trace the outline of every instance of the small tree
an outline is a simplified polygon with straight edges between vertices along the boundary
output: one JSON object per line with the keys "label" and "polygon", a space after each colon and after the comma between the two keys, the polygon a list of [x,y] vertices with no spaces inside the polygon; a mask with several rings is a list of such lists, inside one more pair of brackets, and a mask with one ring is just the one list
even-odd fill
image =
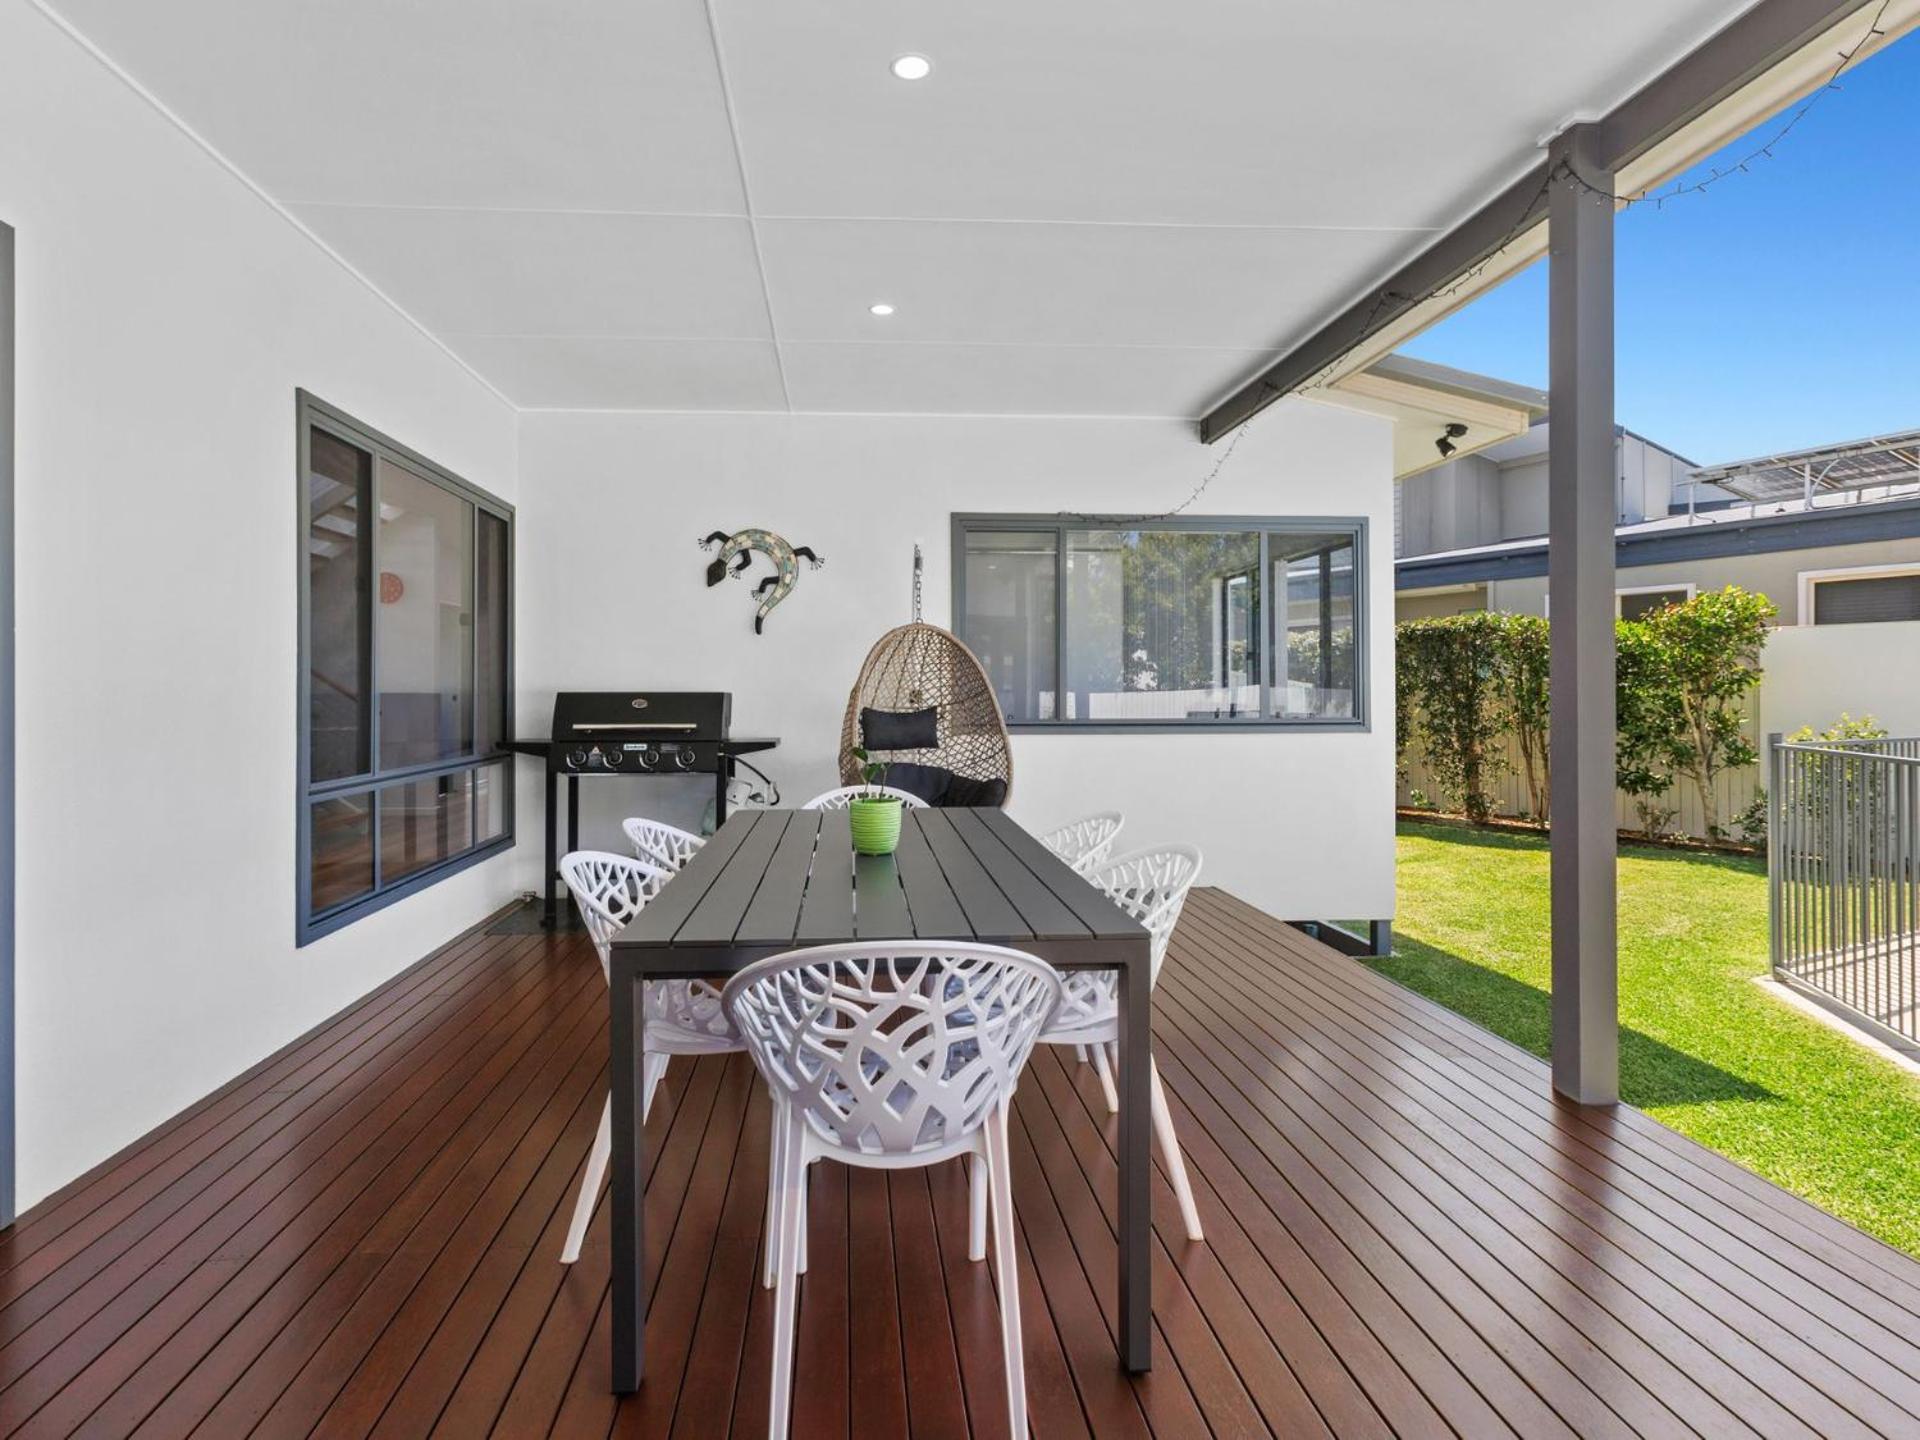
{"label": "small tree", "polygon": [[1418,738],[1437,783],[1477,823],[1488,818],[1493,808],[1488,786],[1506,764],[1504,752],[1497,745],[1505,724],[1501,676],[1503,616],[1476,613],[1403,623],[1397,630],[1402,685],[1399,701],[1409,740]]}
{"label": "small tree", "polygon": [[1776,609],[1767,597],[1731,585],[1718,592],[1701,593],[1685,603],[1656,610],[1643,623],[1654,639],[1667,676],[1677,721],[1664,750],[1674,769],[1686,775],[1698,790],[1707,835],[1716,839],[1723,835],[1714,783],[1724,771],[1753,764],[1758,750],[1745,733],[1746,699],[1763,678],[1760,659]]}
{"label": "small tree", "polygon": [[1544,617],[1513,614],[1502,616],[1501,677],[1507,722],[1511,728],[1519,751],[1532,817],[1543,824],[1550,820],[1549,691],[1550,653],[1550,626]]}
{"label": "small tree", "polygon": [[1645,621],[1616,621],[1616,788],[1633,797],[1644,828],[1652,838],[1660,823],[1660,807],[1655,798],[1670,789],[1682,717],[1671,681],[1673,672],[1661,639]]}

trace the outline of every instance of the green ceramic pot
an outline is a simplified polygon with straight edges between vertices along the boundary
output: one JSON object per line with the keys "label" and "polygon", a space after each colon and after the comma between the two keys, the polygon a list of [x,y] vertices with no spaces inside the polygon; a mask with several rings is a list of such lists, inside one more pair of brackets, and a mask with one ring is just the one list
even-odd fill
{"label": "green ceramic pot", "polygon": [[869,855],[888,855],[894,852],[899,842],[904,810],[903,801],[889,797],[855,798],[848,807],[853,849],[858,853]]}

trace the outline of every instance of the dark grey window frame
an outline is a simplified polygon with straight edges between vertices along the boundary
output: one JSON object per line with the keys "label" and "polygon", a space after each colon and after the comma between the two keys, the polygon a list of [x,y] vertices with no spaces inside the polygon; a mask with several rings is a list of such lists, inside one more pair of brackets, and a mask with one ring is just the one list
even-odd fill
{"label": "dark grey window frame", "polygon": [[[1009,730],[1022,733],[1172,733],[1265,731],[1362,733],[1371,731],[1369,552],[1367,517],[1346,515],[1198,516],[1135,522],[1092,515],[955,512],[951,517],[950,550],[953,630],[965,641],[965,547],[968,534],[986,532],[1051,532],[1056,536],[1055,692],[1062,695],[1066,660],[1067,531],[1094,529],[1208,532],[1253,531],[1260,533],[1262,633],[1261,719],[1212,717],[1184,720],[1095,721],[1065,719],[1008,721]],[[1302,531],[1345,532],[1352,535],[1354,554],[1354,715],[1340,718],[1317,717],[1285,718],[1270,716],[1279,610],[1271,595],[1270,535]]]}
{"label": "dark grey window frame", "polygon": [[[424,456],[302,389],[296,391],[297,609],[296,907],[296,945],[302,946],[512,848],[516,842],[515,769],[511,748],[515,649],[514,639],[515,507],[469,483]],[[446,760],[385,770],[380,769],[377,694],[368,696],[368,772],[311,783],[310,579],[308,553],[307,492],[311,430],[317,427],[377,457],[387,459],[474,505],[473,597],[477,616],[481,514],[490,514],[507,524],[505,591],[504,729],[494,750]],[[380,874],[380,809],[382,792],[416,781],[483,769],[500,763],[504,779],[502,835],[384,886]],[[317,800],[372,793],[373,889],[318,914],[312,912],[312,814]],[[377,637],[366,636],[369,674],[377,675]],[[479,625],[472,627],[477,681]],[[378,591],[378,563],[372,566],[368,583]],[[373,513],[377,515],[379,499],[376,466]]]}

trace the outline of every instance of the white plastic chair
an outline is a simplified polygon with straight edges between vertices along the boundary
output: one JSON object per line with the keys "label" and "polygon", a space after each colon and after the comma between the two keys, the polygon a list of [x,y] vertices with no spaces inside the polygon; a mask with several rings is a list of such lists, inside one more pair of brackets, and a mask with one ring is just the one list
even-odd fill
{"label": "white plastic chair", "polygon": [[[1018,1440],[1028,1434],[1007,1128],[1013,1091],[1034,1043],[1061,998],[1061,978],[1049,965],[1024,953],[985,945],[899,942],[832,946],[783,954],[751,965],[727,983],[724,1002],[774,1099],[773,1183],[770,1187],[769,1242],[775,1257],[776,1289],[768,1435],[784,1440],[790,1422],[792,1362],[807,1166],[820,1159],[882,1169],[918,1167],[969,1156],[975,1195],[990,1198],[1011,1433]],[[976,1223],[972,1258],[985,1258],[985,1228]]]}
{"label": "white plastic chair", "polygon": [[622,828],[639,859],[664,869],[670,873],[677,873],[705,843],[702,837],[668,824],[641,817],[632,817],[623,821]]}
{"label": "white plastic chair", "polygon": [[927,808],[927,802],[906,791],[884,786],[847,786],[825,792],[808,801],[802,808],[809,810],[832,810],[845,809],[856,799],[866,796],[876,796],[901,800],[910,808]]}
{"label": "white plastic chair", "polygon": [[1094,813],[1060,827],[1040,837],[1041,843],[1072,867],[1077,873],[1086,874],[1109,858],[1114,844],[1124,825],[1124,816],[1115,810]]}
{"label": "white plastic chair", "polygon": [[[665,980],[647,982],[645,994],[645,1046],[642,1110],[643,1122],[671,1056],[735,1052],[743,1047],[715,988],[703,981]],[[610,944],[613,938],[673,876],[658,865],[612,853],[583,851],[565,855],[559,867],[598,952],[604,978],[610,974]],[[611,1098],[609,1094],[596,1133],[562,1255],[563,1264],[577,1260],[608,1167],[611,1145]]]}
{"label": "white plastic chair", "polygon": [[[1040,836],[1041,843],[1067,863],[1075,872],[1084,875],[1109,858],[1113,846],[1124,824],[1124,816],[1117,811],[1095,812]],[[1090,1059],[1086,1045],[1075,1045],[1076,1057],[1083,1064]]]}
{"label": "white plastic chair", "polygon": [[[1176,845],[1138,851],[1103,863],[1087,876],[1150,932],[1151,942],[1150,983],[1155,983],[1183,904],[1200,871],[1203,857],[1195,847]],[[1084,1047],[1091,1052],[1110,1112],[1119,1111],[1115,1074],[1119,1028],[1118,977],[1114,971],[1082,971],[1065,975],[1062,1002],[1038,1043]],[[1160,1144],[1188,1237],[1198,1242],[1205,1238],[1158,1071],[1149,1054],[1152,1125]]]}

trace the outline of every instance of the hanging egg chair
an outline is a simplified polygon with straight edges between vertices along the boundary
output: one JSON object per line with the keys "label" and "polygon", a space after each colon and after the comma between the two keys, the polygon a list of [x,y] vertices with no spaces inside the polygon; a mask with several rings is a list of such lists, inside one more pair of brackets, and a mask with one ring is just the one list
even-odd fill
{"label": "hanging egg chair", "polygon": [[933,805],[1004,805],[1012,786],[1012,757],[1008,733],[994,690],[979,660],[955,634],[920,619],[920,553],[915,547],[914,620],[884,634],[867,655],[848,699],[840,742],[839,767],[842,784],[858,784],[863,778],[856,747],[889,766],[886,784],[911,792]]}

